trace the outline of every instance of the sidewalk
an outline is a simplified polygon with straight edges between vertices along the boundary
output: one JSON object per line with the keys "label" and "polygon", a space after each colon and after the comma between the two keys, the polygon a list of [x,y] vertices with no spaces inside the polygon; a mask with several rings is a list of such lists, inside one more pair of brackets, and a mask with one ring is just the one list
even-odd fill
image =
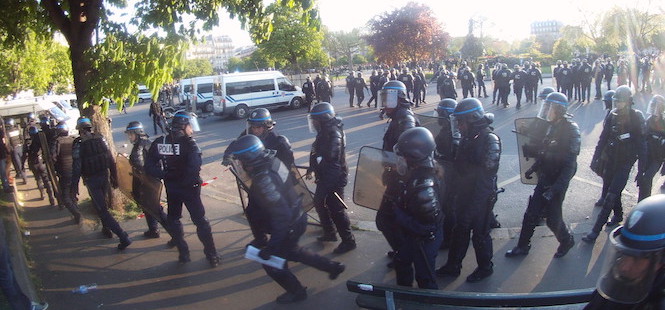
{"label": "sidewalk", "polygon": [[[344,255],[332,255],[336,243],[320,244],[314,239],[319,233],[317,226],[310,226],[300,243],[311,250],[344,263],[348,269],[335,281],[328,280],[327,274],[297,263],[289,264],[295,274],[308,289],[309,299],[294,305],[277,305],[273,300],[284,291],[268,277],[260,265],[243,258],[245,245],[251,240],[251,234],[239,205],[203,196],[216,244],[222,256],[222,264],[212,270],[206,261],[187,212],[183,212],[183,222],[193,261],[182,266],[177,263],[177,250],[165,248],[169,237],[164,234],[160,239],[144,239],[142,233],[146,228],[144,218],[122,222],[121,226],[130,234],[134,242],[126,251],[119,253],[116,247],[118,240],[104,238],[92,220],[87,218],[81,226],[74,225],[68,211],[47,206],[47,201],[41,201],[32,177],[27,185],[18,186],[19,196],[24,202],[24,217],[31,235],[26,239],[30,246],[36,275],[41,281],[41,296],[55,309],[315,309],[355,309],[355,294],[347,293],[345,283],[349,279],[366,282],[395,284],[394,272],[386,268],[388,247],[381,234],[374,230],[373,223],[353,223],[362,230],[355,231],[359,248]],[[473,250],[469,250],[461,276],[456,279],[438,279],[442,290],[497,293],[521,293],[586,288],[594,287],[603,261],[598,259],[605,250],[606,234],[602,234],[594,247],[579,241],[582,235],[590,227],[573,225],[577,243],[565,258],[552,259],[558,243],[546,227],[539,227],[533,239],[533,246],[529,255],[523,258],[508,259],[502,254],[514,246],[519,229],[503,228],[494,231],[495,273],[485,281],[474,284],[465,283],[465,278],[476,267]],[[74,294],[70,291],[78,285],[96,283],[99,288],[85,295]],[[447,257],[447,251],[441,251],[437,260],[437,267],[442,265]]]}

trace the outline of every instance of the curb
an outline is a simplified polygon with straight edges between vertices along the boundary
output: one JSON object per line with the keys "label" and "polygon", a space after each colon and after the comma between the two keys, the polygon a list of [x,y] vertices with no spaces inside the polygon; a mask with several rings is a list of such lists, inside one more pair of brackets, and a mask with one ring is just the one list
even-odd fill
{"label": "curb", "polygon": [[10,253],[13,271],[17,281],[23,292],[30,300],[35,301],[40,300],[35,286],[30,275],[32,274],[24,248],[25,240],[24,240],[19,222],[19,208],[21,204],[18,200],[18,195],[16,186],[14,186],[13,192],[10,194],[13,206],[8,207],[13,210],[2,216],[6,224],[6,240]]}

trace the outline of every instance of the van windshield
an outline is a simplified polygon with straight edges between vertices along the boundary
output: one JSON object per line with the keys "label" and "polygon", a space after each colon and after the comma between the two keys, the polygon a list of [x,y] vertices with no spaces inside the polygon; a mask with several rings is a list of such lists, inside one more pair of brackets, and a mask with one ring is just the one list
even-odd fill
{"label": "van windshield", "polygon": [[287,79],[288,78],[282,77],[277,79],[279,90],[286,91],[295,91],[296,89],[292,82]]}

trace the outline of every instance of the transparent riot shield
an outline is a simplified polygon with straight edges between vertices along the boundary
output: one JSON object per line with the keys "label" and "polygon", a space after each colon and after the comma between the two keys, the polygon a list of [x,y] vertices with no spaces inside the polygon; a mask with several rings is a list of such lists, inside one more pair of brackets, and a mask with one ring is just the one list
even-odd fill
{"label": "transparent riot shield", "polygon": [[[363,146],[359,152],[353,192],[353,200],[357,205],[371,209],[378,210],[381,204],[386,188],[385,180],[393,174],[397,174],[396,166],[397,160],[396,155],[392,152],[384,151],[384,150],[368,146]],[[391,176],[396,178],[396,175]]]}
{"label": "transparent riot shield", "polygon": [[531,178],[527,179],[525,174],[535,163],[537,154],[541,151],[543,146],[542,144],[550,124],[541,118],[534,117],[532,118],[519,118],[514,121],[517,140],[520,170],[520,179],[523,184],[535,185],[538,181],[537,175],[535,173],[531,174]]}
{"label": "transparent riot shield", "polygon": [[419,121],[421,126],[429,130],[435,138],[441,130],[443,125],[444,124],[448,126],[448,131],[450,128],[450,122],[442,122],[440,118],[435,116],[419,114],[415,114]]}
{"label": "transparent riot shield", "polygon": [[135,200],[132,193],[132,168],[129,162],[128,158],[120,154],[116,155],[116,166],[118,182],[119,190],[128,197],[129,197]]}
{"label": "transparent riot shield", "polygon": [[39,136],[42,155],[43,160],[46,167],[48,176],[51,181],[51,183],[55,197],[59,200],[61,196],[60,195],[60,190],[58,185],[58,181],[52,158],[49,147],[49,145],[44,132],[39,132]]}
{"label": "transparent riot shield", "polygon": [[[251,179],[238,161],[232,161],[230,169],[234,176],[235,176],[239,194],[243,210],[247,207],[246,201],[248,201],[248,191],[251,186]],[[313,208],[313,195],[306,184],[303,176],[295,166],[291,166],[290,171],[297,182],[294,188],[297,194],[302,195],[302,207],[305,213],[309,211]]]}

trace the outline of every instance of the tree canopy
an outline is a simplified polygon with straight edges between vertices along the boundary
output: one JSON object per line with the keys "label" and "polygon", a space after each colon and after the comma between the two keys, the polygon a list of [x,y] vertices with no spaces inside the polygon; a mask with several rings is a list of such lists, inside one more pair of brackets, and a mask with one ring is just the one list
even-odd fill
{"label": "tree canopy", "polygon": [[447,32],[444,32],[442,26],[435,17],[432,10],[427,5],[410,2],[406,6],[375,17],[368,22],[369,32],[367,39],[368,44],[373,48],[375,56],[379,62],[394,63],[409,61],[417,61],[435,59],[440,59],[445,55],[450,38]]}
{"label": "tree canopy", "polygon": [[357,55],[366,44],[360,33],[360,29],[356,28],[348,32],[342,31],[333,32],[325,31],[325,35],[324,46],[331,56],[335,61],[335,65],[345,65],[349,68],[353,67],[354,63],[354,55]]}
{"label": "tree canopy", "polygon": [[295,69],[297,70],[306,67],[319,67],[328,64],[327,55],[324,53],[322,45],[323,37],[323,32],[320,28],[320,20],[315,11],[306,11],[301,8],[295,7],[288,7],[273,3],[267,8],[267,12],[274,16],[273,23],[273,30],[269,38],[258,44],[258,48],[265,57],[275,64],[273,67]]}
{"label": "tree canopy", "polygon": [[50,90],[61,93],[67,91],[72,82],[71,63],[68,56],[66,47],[48,38],[38,38],[34,33],[30,33],[25,39],[21,46],[0,46],[0,56],[3,60],[0,64],[0,96],[12,95],[22,91],[33,90],[36,95],[41,95]]}
{"label": "tree canopy", "polygon": [[179,79],[188,78],[199,76],[208,76],[213,74],[214,72],[212,65],[209,60],[205,59],[197,58],[199,59],[188,59],[183,61],[182,66],[176,68],[173,75],[174,79],[179,80]]}

